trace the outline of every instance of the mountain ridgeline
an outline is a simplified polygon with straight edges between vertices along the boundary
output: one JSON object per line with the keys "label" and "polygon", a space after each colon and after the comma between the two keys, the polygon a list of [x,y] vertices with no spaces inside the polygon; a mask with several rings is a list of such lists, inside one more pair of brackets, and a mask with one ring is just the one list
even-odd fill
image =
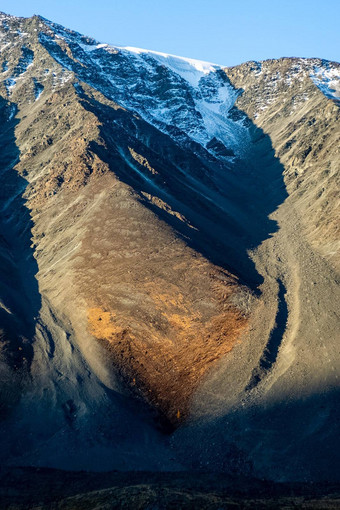
{"label": "mountain ridgeline", "polygon": [[37,16],[26,19],[0,14],[0,260],[0,380],[0,448],[3,465],[49,467],[73,470],[215,471],[282,481],[336,480],[339,472],[339,309],[339,148],[340,64],[319,59],[289,58],[246,63],[232,68],[135,48],[122,48],[103,44]]}

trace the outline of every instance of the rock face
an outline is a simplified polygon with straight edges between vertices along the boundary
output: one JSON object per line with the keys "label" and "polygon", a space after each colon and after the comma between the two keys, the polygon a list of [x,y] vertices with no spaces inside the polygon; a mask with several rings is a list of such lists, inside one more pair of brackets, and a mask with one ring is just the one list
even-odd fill
{"label": "rock face", "polygon": [[248,63],[226,71],[234,87],[245,89],[237,104],[271,139],[277,156],[284,166],[285,183],[289,194],[300,213],[307,239],[315,248],[339,270],[339,203],[336,197],[339,189],[339,111],[340,99],[339,80],[340,68],[339,64],[315,59],[281,59],[267,61],[260,64]]}
{"label": "rock face", "polygon": [[0,197],[1,315],[1,450],[5,463],[79,469],[121,469],[176,470],[196,468],[243,472],[279,479],[320,479],[335,476],[337,371],[340,363],[337,342],[337,241],[340,65],[315,59],[288,59],[244,64],[227,70],[215,65],[132,48],[109,47],[37,16],[27,19],[0,14],[0,44],[1,186]]}

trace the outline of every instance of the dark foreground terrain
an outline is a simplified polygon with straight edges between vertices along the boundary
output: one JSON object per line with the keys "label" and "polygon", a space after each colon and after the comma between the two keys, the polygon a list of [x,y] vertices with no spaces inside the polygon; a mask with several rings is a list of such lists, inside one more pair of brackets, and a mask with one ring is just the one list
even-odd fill
{"label": "dark foreground terrain", "polygon": [[1,509],[22,510],[26,509],[97,510],[107,510],[116,508],[157,510],[166,509],[227,509],[231,508],[268,509],[282,508],[287,509],[299,508],[304,509],[333,509],[340,508],[340,485],[325,483],[314,484],[308,483],[295,483],[283,484],[238,477],[207,473],[192,473],[110,472],[105,473],[73,472],[41,468],[10,468],[2,471],[0,477],[0,487]]}

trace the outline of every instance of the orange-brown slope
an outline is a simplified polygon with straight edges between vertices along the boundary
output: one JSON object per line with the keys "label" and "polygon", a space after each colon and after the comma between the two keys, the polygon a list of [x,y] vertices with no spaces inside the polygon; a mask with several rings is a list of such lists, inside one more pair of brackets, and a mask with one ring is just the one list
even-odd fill
{"label": "orange-brown slope", "polygon": [[[134,198],[122,201],[125,206],[123,210],[117,210],[117,205],[105,204],[105,215],[99,214],[92,224],[82,245],[82,257],[78,264],[78,277],[87,296],[89,330],[94,337],[103,341],[108,348],[115,365],[133,390],[141,394],[174,423],[186,415],[191,395],[201,379],[214,362],[231,350],[246,324],[246,319],[237,308],[231,305],[229,298],[237,288],[236,280],[195,253],[179,240],[148,211],[144,212],[139,204],[135,206]],[[107,243],[111,236],[114,243]]]}

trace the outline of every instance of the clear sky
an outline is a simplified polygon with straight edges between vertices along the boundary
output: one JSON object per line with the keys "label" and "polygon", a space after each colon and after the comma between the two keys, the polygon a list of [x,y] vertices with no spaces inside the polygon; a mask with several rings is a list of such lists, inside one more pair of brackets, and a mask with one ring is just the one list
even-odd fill
{"label": "clear sky", "polygon": [[17,16],[28,16],[39,14],[51,20],[102,41],[121,46],[134,46],[208,61],[224,65],[233,65],[249,60],[258,60],[288,56],[320,57],[331,60],[340,61],[340,0],[57,0],[0,0],[0,10]]}

